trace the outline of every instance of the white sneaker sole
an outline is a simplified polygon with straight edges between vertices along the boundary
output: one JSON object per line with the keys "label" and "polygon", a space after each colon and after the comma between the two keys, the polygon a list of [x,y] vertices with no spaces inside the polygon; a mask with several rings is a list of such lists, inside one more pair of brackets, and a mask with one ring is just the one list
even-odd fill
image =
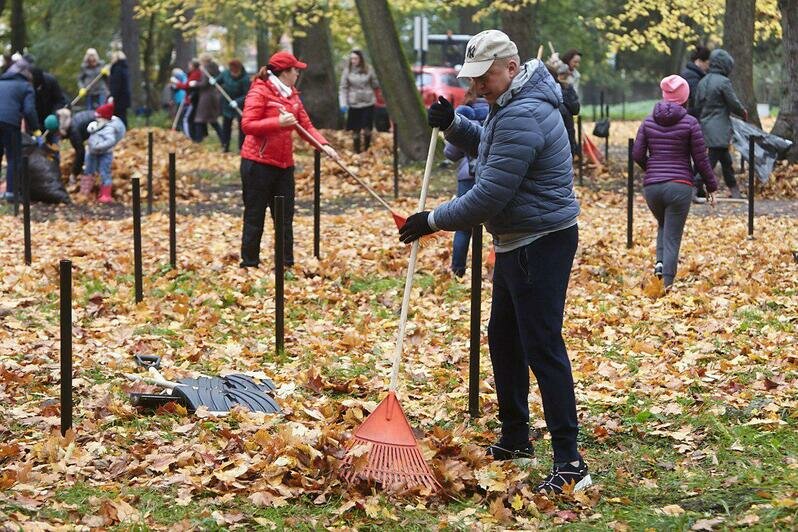
{"label": "white sneaker sole", "polygon": [[592,484],[592,480],[590,474],[588,474],[580,481],[575,485],[573,491],[576,492],[582,491],[593,485]]}

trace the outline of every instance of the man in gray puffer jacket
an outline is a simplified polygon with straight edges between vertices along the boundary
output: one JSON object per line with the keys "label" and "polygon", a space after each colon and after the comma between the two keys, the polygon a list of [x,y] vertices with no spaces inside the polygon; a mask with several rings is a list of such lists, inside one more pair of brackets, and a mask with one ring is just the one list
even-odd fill
{"label": "man in gray puffer jacket", "polygon": [[699,81],[694,99],[694,110],[699,119],[709,154],[710,164],[713,168],[720,161],[725,183],[729,189],[731,197],[736,198],[741,197],[734,174],[734,170],[729,148],[733,133],[730,116],[733,112],[747,120],[747,112],[738,98],[728,77],[733,69],[734,61],[731,55],[723,49],[716,49],[711,52],[709,60],[709,70],[706,76]]}
{"label": "man in gray puffer jacket", "polygon": [[471,77],[477,92],[489,102],[492,108],[482,127],[456,116],[449,102],[442,98],[429,109],[429,125],[443,129],[447,140],[477,158],[475,186],[464,195],[427,212],[412,214],[399,234],[405,244],[437,230],[466,230],[484,222],[493,236],[496,252],[493,295],[488,335],[502,426],[502,438],[487,451],[496,460],[531,458],[533,450],[529,442],[528,368],[532,369],[540,389],[547,426],[552,438],[554,468],[537,489],[560,494],[567,483],[578,491],[592,484],[587,467],[577,449],[578,428],[572,372],[561,332],[567,286],[578,241],[577,217],[580,209],[574,194],[572,159],[568,136],[558,107],[562,100],[560,87],[538,59],[521,66],[516,45],[502,32],[488,29],[469,40],[460,77]]}

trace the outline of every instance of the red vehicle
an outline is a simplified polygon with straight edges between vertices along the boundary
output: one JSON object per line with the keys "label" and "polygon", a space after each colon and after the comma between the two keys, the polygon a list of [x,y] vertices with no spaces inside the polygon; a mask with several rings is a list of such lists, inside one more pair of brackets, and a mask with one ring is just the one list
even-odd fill
{"label": "red vehicle", "polygon": [[457,72],[453,67],[435,66],[424,66],[422,73],[422,68],[414,65],[413,70],[415,76],[416,84],[421,93],[424,106],[427,107],[433,103],[439,96],[444,96],[455,107],[463,103],[469,84],[469,80],[457,78]]}

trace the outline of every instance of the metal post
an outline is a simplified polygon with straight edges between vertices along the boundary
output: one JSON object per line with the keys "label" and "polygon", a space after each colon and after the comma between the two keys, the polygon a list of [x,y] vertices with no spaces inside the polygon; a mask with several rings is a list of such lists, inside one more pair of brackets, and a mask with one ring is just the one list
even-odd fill
{"label": "metal post", "polygon": [[603,89],[600,93],[600,100],[599,107],[600,117],[604,119],[604,113],[605,109],[604,104],[605,100],[604,99],[604,93]]}
{"label": "metal post", "polygon": [[740,156],[740,171],[741,173],[745,173],[745,168],[746,168],[745,164],[745,160],[743,156],[743,154],[741,151]]}
{"label": "metal post", "polygon": [[141,216],[140,193],[140,179],[133,176],[132,181],[133,225],[134,270],[135,296],[135,302],[138,303],[143,300],[142,260],[141,231]]}
{"label": "metal post", "polygon": [[314,153],[314,231],[314,255],[318,260],[320,257],[320,173],[321,157],[320,152],[316,150]]}
{"label": "metal post", "polygon": [[610,132],[608,128],[607,135],[605,138],[604,154],[605,156],[605,163],[609,169],[609,140]]}
{"label": "metal post", "polygon": [[579,164],[578,171],[579,185],[583,186],[584,155],[583,148],[583,137],[582,120],[581,115],[577,115],[578,136],[579,154]]}
{"label": "metal post", "polygon": [[755,190],[755,148],[757,138],[752,135],[749,139],[748,189],[748,235],[749,239],[754,239],[754,212]]}
{"label": "metal post", "polygon": [[152,214],[153,206],[153,131],[148,131],[148,153],[147,176],[147,215]]}
{"label": "metal post", "polygon": [[634,139],[629,138],[628,141],[628,168],[627,191],[627,240],[626,247],[630,250],[633,246],[633,212],[634,190],[634,170],[633,151]]}
{"label": "metal post", "polygon": [[393,152],[393,166],[394,188],[394,198],[398,200],[399,192],[399,185],[398,154],[398,136],[396,123],[392,122]]}
{"label": "metal post", "polygon": [[279,357],[284,351],[284,239],[284,196],[276,196],[274,208],[275,218],[275,301],[276,305],[275,312],[275,327],[276,353]]}
{"label": "metal post", "polygon": [[176,160],[174,152],[169,152],[169,229],[170,251],[170,265],[174,270],[176,267],[177,258],[176,245]]}
{"label": "metal post", "polygon": [[62,437],[72,426],[72,412],[73,408],[72,393],[72,274],[72,264],[70,260],[60,260],[60,269],[60,394],[61,416],[61,431]]}
{"label": "metal post", "polygon": [[25,155],[22,159],[22,185],[23,213],[24,248],[24,261],[26,265],[30,266],[32,262],[31,243],[30,210],[30,178],[28,169],[29,159]]}
{"label": "metal post", "polygon": [[479,417],[480,413],[479,402],[480,347],[481,333],[481,302],[482,280],[482,225],[478,225],[472,229],[472,265],[471,296],[470,325],[469,376],[469,415],[473,418]]}
{"label": "metal post", "polygon": [[17,217],[19,213],[19,208],[21,189],[21,165],[22,155],[21,136],[15,132],[16,139],[10,148],[11,150],[15,150],[15,159],[13,171],[13,181],[12,179],[14,196],[14,217]]}

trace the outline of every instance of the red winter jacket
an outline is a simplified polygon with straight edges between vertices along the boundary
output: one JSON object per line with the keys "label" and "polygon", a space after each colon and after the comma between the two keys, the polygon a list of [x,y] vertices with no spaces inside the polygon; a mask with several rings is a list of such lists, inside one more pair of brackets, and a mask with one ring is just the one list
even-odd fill
{"label": "red winter jacket", "polygon": [[246,97],[241,126],[246,137],[241,150],[241,158],[281,168],[287,168],[294,165],[293,152],[293,138],[294,127],[281,127],[279,123],[280,109],[284,109],[294,115],[301,126],[322,145],[328,144],[327,140],[314,128],[299,97],[299,93],[294,89],[288,98],[284,97],[272,83],[258,78],[254,80]]}
{"label": "red winter jacket", "polygon": [[191,104],[191,94],[196,92],[195,87],[190,87],[190,82],[193,81],[200,82],[202,78],[202,73],[200,69],[196,69],[188,72],[187,78],[185,82],[178,83],[174,84],[176,89],[181,89],[186,91],[186,105]]}

